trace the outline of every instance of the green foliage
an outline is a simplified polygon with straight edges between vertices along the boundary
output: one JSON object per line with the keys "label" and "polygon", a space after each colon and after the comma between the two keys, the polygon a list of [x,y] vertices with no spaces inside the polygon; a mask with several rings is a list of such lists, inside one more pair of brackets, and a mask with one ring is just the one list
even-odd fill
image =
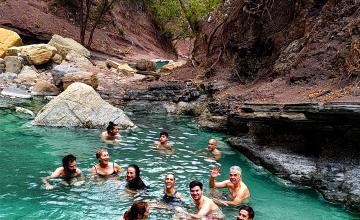
{"label": "green foliage", "polygon": [[189,22],[194,24],[198,22],[202,17],[207,15],[218,7],[222,1],[220,0],[183,0],[185,8],[185,10],[182,9],[179,0],[147,0],[147,6],[150,11],[154,16],[165,28],[165,32],[169,32],[172,36],[177,37],[187,37],[193,35],[189,27]]}

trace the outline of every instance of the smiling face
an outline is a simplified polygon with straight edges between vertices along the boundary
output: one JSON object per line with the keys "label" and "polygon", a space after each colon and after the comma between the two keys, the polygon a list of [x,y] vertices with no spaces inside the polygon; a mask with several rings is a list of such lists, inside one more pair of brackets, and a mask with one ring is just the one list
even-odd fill
{"label": "smiling face", "polygon": [[202,195],[202,191],[200,187],[201,186],[194,186],[194,187],[190,189],[190,193],[192,198],[193,198],[194,201],[199,201],[201,199]]}
{"label": "smiling face", "polygon": [[133,181],[136,177],[136,172],[134,168],[132,167],[128,167],[126,174],[127,181],[129,182]]}
{"label": "smiling face", "polygon": [[249,220],[250,218],[249,219],[249,215],[248,211],[247,211],[243,209],[239,211],[237,218],[237,220]]}
{"label": "smiling face", "polygon": [[102,164],[107,165],[109,161],[110,157],[109,158],[109,153],[106,151],[102,151],[98,159],[100,160],[98,161]]}
{"label": "smiling face", "polygon": [[230,170],[229,177],[230,182],[234,184],[236,184],[240,182],[241,180],[241,176],[239,172],[240,171],[234,170]]}
{"label": "smiling face", "polygon": [[173,174],[169,174],[167,175],[166,175],[165,179],[164,183],[165,181],[165,187],[168,189],[174,188],[175,180],[175,178]]}

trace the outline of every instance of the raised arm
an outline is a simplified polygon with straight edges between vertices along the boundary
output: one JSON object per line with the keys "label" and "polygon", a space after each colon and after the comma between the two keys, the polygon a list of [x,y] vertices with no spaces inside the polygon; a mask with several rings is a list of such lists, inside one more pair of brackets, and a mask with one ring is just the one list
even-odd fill
{"label": "raised arm", "polygon": [[218,167],[213,167],[212,171],[211,171],[209,183],[210,188],[223,188],[227,187],[227,184],[228,180],[223,181],[221,182],[217,182],[215,181],[216,177],[218,177],[220,174],[220,168]]}

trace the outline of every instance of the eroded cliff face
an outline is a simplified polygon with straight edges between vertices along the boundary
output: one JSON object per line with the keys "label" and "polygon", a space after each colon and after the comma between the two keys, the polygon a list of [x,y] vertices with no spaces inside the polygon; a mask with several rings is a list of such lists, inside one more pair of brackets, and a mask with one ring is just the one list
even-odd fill
{"label": "eroded cliff face", "polygon": [[[104,22],[99,25],[95,32],[92,47],[93,50],[108,54],[119,58],[128,60],[146,58],[146,59],[163,58],[174,59],[175,56],[172,50],[168,47],[159,39],[156,26],[142,8],[135,5],[127,4],[120,0],[107,15],[106,13]],[[2,27],[14,30],[19,34],[23,40],[24,44],[37,43],[41,42],[46,43],[50,40],[52,35],[56,34],[74,39],[80,42],[79,31],[79,24],[75,15],[74,9],[67,7],[60,6],[55,0],[31,0],[27,1],[15,0],[2,0],[0,3],[0,27]]]}

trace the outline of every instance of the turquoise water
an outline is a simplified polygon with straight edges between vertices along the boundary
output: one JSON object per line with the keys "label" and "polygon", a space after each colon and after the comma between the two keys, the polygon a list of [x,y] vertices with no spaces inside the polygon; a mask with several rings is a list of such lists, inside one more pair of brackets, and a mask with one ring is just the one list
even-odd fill
{"label": "turquoise water", "polygon": [[[190,181],[195,179],[203,181],[206,195],[209,191],[207,184],[211,167],[215,165],[221,166],[222,175],[218,179],[222,180],[227,177],[229,166],[238,165],[243,168],[243,180],[249,186],[252,196],[249,202],[255,210],[256,214],[255,219],[288,219],[360,219],[358,215],[349,212],[339,206],[335,206],[323,200],[320,194],[311,189],[297,186],[284,182],[273,176],[263,169],[254,165],[238,152],[231,149],[225,142],[227,136],[220,133],[210,133],[198,128],[196,124],[191,118],[183,117],[156,115],[134,115],[130,117],[139,126],[135,130],[122,132],[122,139],[120,145],[106,145],[112,160],[124,167],[132,163],[136,163],[141,167],[142,177],[151,188],[147,194],[136,196],[137,199],[155,200],[161,196],[164,174],[168,172],[174,172],[177,178],[176,186],[178,191],[182,192],[186,198],[187,207],[193,207],[188,190],[187,185]],[[97,130],[33,127],[29,126],[30,119],[14,112],[0,109],[0,162],[1,166],[0,199],[0,218],[5,219],[115,219],[121,215],[128,209],[134,198],[123,192],[124,186],[124,173],[121,180],[111,180],[104,182],[93,182],[87,181],[84,185],[76,187],[63,186],[60,181],[53,181],[55,188],[50,191],[45,190],[41,182],[41,178],[48,175],[56,168],[61,165],[61,158],[68,153],[74,153],[78,159],[78,166],[86,175],[91,166],[97,162],[95,158],[95,150],[101,146],[105,146],[98,138],[101,131]],[[195,151],[206,147],[207,140],[211,137],[216,137],[220,142],[220,147],[224,153],[224,157],[218,162],[196,154]],[[158,137],[158,133],[163,130],[169,131],[171,142],[175,143],[176,152],[172,155],[163,155],[150,147]],[[152,209],[149,219],[171,219],[173,215],[172,210],[158,209]],[[235,219],[237,208],[222,208],[228,219]]]}

